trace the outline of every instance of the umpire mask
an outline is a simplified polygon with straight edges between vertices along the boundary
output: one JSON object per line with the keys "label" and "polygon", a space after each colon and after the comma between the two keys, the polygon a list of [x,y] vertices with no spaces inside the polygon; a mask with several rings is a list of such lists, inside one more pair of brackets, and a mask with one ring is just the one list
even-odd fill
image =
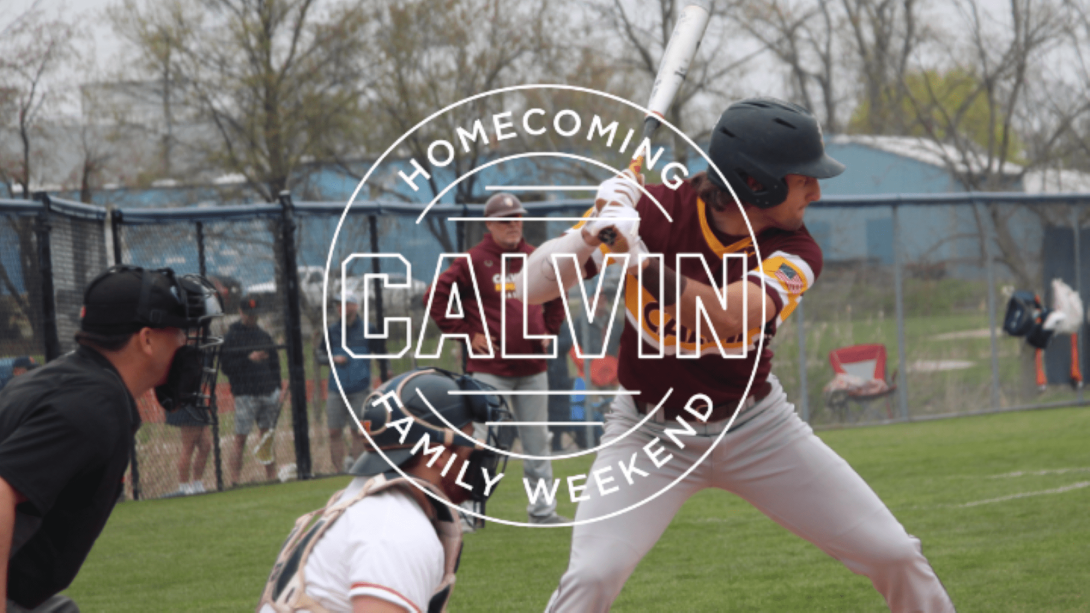
{"label": "umpire mask", "polygon": [[214,408],[214,392],[219,366],[219,354],[224,339],[211,335],[211,321],[224,314],[220,297],[208,280],[198,275],[185,275],[176,281],[177,293],[185,310],[185,328],[187,343],[176,351],[166,381],[155,389],[157,399],[166,411],[175,411],[184,408],[200,421],[210,424]]}

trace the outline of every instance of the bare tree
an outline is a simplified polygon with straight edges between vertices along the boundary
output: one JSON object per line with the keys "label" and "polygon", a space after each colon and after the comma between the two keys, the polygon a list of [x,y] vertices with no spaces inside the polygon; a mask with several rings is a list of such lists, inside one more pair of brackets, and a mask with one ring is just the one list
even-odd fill
{"label": "bare tree", "polygon": [[207,159],[220,168],[245,176],[248,186],[267,202],[274,202],[281,191],[290,189],[306,166],[304,162],[320,154],[328,141],[346,137],[343,130],[354,115],[361,92],[360,67],[367,65],[360,44],[367,26],[365,13],[357,4],[345,2],[320,6],[315,0],[175,0],[138,6],[135,0],[127,0],[110,12],[115,28],[141,55],[146,73],[163,83],[163,104],[169,117],[171,106],[183,101],[214,127],[217,138],[204,146]]}
{"label": "bare tree", "polygon": [[[533,6],[505,0],[456,0],[446,3],[441,12],[428,0],[413,0],[392,4],[375,2],[370,16],[376,30],[367,42],[371,61],[377,71],[366,102],[372,119],[365,130],[371,143],[391,143],[408,133],[402,145],[403,152],[422,166],[431,178],[420,180],[430,198],[437,198],[455,177],[464,177],[453,190],[454,201],[468,203],[480,200],[477,175],[465,176],[495,150],[497,143],[476,136],[461,145],[449,166],[438,170],[428,159],[428,146],[437,138],[450,138],[458,128],[469,129],[476,122],[515,103],[515,96],[495,96],[464,103],[414,131],[416,125],[439,110],[477,94],[522,82],[531,82],[556,62],[550,55],[557,50],[552,37],[562,30],[552,3],[544,2]],[[450,225],[435,216],[427,216],[424,222],[446,252],[455,250]],[[419,200],[402,192],[398,181],[383,182],[382,176],[371,182],[376,193],[406,200]]]}
{"label": "bare tree", "polygon": [[842,31],[843,16],[834,13],[835,7],[824,1],[815,6],[774,0],[770,2],[749,1],[742,5],[742,17],[739,21],[743,28],[767,48],[789,73],[788,81],[790,96],[805,107],[820,114],[822,123],[829,132],[841,132],[843,125],[839,112],[849,93],[840,79],[847,80],[847,68],[842,65],[843,45],[837,34]]}
{"label": "bare tree", "polygon": [[18,185],[23,198],[29,199],[31,195],[30,185],[34,178],[37,147],[35,140],[40,134],[40,124],[43,110],[56,100],[59,91],[48,83],[48,76],[57,69],[71,51],[72,26],[62,19],[50,17],[35,3],[0,32],[0,108],[4,109],[7,119],[0,117],[0,128],[13,130],[17,145],[10,149],[6,146],[0,148],[19,152],[9,158],[0,158],[0,181],[5,183],[10,194]]}
{"label": "bare tree", "polygon": [[[13,196],[19,192],[24,199],[32,198],[31,186],[41,182],[36,165],[44,159],[41,124],[43,113],[58,97],[58,92],[48,81],[48,77],[60,66],[71,50],[72,25],[61,19],[49,16],[36,2],[0,31],[0,131],[5,142],[0,142],[0,180]],[[21,271],[26,289],[25,296],[17,291],[8,272],[0,263],[0,280],[13,298],[16,308],[31,325],[36,343],[42,338],[41,319],[35,315],[41,312],[41,290],[37,282],[38,266],[34,237],[34,219],[24,217],[5,220],[18,237]]]}
{"label": "bare tree", "polygon": [[[694,139],[706,137],[727,100],[738,96],[734,81],[748,70],[751,59],[762,52],[761,48],[740,47],[731,21],[724,18],[734,9],[732,0],[714,1],[707,31],[666,117],[674,126]],[[588,5],[598,18],[591,25],[596,35],[588,41],[594,46],[594,52],[605,56],[620,78],[629,80],[637,101],[643,102],[658,71],[660,61],[684,2],[677,0],[661,0],[651,3],[637,3],[620,0],[598,0]],[[687,160],[688,148],[680,136],[674,135],[673,144],[675,159],[683,164]]]}
{"label": "bare tree", "polygon": [[[1078,0],[1067,0],[1064,4],[1064,47],[1069,50],[1062,65],[1069,73],[1069,96],[1085,101],[1090,100],[1090,7]],[[1090,119],[1084,115],[1068,121],[1069,127],[1057,141],[1058,157],[1068,167],[1090,172]],[[1054,102],[1050,98],[1044,102],[1050,105]]]}
{"label": "bare tree", "polygon": [[[188,107],[197,122],[211,127],[212,135],[203,142],[195,143],[206,166],[245,177],[245,186],[266,202],[276,202],[281,192],[289,191],[316,167],[312,162],[337,146],[331,142],[350,140],[359,120],[358,104],[364,95],[361,68],[369,65],[362,42],[370,35],[367,9],[360,3],[344,1],[323,3],[316,0],[169,0],[138,5],[136,0],[126,0],[109,12],[116,31],[132,45],[142,62],[143,73],[162,84],[162,103],[169,127],[176,104]],[[267,223],[276,254],[283,254],[283,235],[276,221]],[[277,287],[288,287],[282,257],[273,258]],[[163,143],[168,159],[173,140],[173,129],[165,130]]]}
{"label": "bare tree", "polygon": [[[746,0],[742,5],[740,26],[760,42],[788,72],[789,91],[796,101],[821,114],[823,125],[831,132],[848,130],[873,134],[896,134],[905,129],[897,106],[903,77],[911,68],[910,59],[930,34],[919,26],[921,0],[845,0],[813,3],[790,0]],[[841,113],[855,102],[857,119],[850,127]]]}
{"label": "bare tree", "polygon": [[[1090,103],[1085,94],[1085,83],[1073,85],[1050,68],[1056,59],[1076,56],[1068,27],[1078,15],[1076,4],[1053,1],[1010,0],[1005,15],[990,14],[980,0],[961,0],[956,4],[961,21],[959,31],[968,33],[968,41],[941,45],[946,66],[969,75],[968,86],[953,98],[934,79],[922,78],[923,88],[902,88],[918,125],[933,141],[940,143],[949,173],[968,191],[1011,191],[1029,170],[1048,168],[1064,155],[1063,145],[1075,126],[1085,122],[1090,114]],[[987,202],[975,212],[983,251],[985,240],[994,240],[998,258],[1012,274],[1019,287],[1043,291],[1042,259],[1026,246],[1019,230],[1027,218],[1037,217],[1041,225],[1070,225],[1070,211],[1065,207],[1019,206]],[[1022,354],[1021,394],[1028,396],[1035,390],[1033,352],[1027,349]]]}
{"label": "bare tree", "polygon": [[864,85],[863,102],[868,106],[866,129],[871,134],[896,133],[902,126],[898,125],[901,118],[893,101],[899,98],[904,76],[908,70],[910,60],[921,41],[921,33],[918,23],[919,0],[841,0],[851,30],[853,46]]}

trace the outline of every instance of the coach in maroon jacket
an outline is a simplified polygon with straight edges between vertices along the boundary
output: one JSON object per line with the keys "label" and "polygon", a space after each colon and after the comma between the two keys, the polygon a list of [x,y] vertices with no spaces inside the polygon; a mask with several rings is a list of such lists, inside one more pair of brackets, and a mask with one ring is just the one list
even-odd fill
{"label": "coach in maroon jacket", "polygon": [[[501,264],[504,254],[533,252],[534,248],[523,239],[521,218],[526,212],[519,200],[511,194],[499,193],[489,199],[485,207],[487,232],[479,244],[469,250],[470,261],[460,258],[439,277],[434,287],[430,315],[445,334],[468,334],[472,345],[467,362],[467,371],[476,378],[501,390],[544,391],[548,389],[545,355],[548,349],[548,341],[523,336],[524,329],[531,335],[557,334],[564,317],[563,306],[559,299],[540,305],[532,305],[525,310],[528,321],[523,320],[524,306],[514,295],[514,277],[521,271],[522,259],[508,258],[506,279],[501,276]],[[524,475],[533,491],[538,492],[539,482],[551,492],[553,479],[547,443],[547,398],[545,394],[507,396],[517,422],[542,422],[541,426],[519,425],[518,430],[525,454],[540,458],[524,461]],[[555,502],[539,496],[528,505],[529,522],[545,524],[569,522],[555,513]],[[489,338],[485,335],[469,269],[470,265],[479,285],[480,297],[494,351],[492,358],[475,358],[471,356],[489,353]],[[446,319],[453,285],[457,285],[464,318]],[[506,349],[501,353],[501,308],[506,308]],[[504,355],[543,354],[539,359],[503,359]]]}

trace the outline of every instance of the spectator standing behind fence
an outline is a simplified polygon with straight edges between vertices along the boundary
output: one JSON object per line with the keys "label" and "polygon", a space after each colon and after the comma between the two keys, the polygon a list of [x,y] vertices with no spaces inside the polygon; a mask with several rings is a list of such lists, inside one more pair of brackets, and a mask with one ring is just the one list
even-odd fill
{"label": "spectator standing behind fence", "polygon": [[208,426],[189,407],[180,410],[166,413],[166,423],[179,429],[181,437],[182,449],[177,463],[179,488],[173,495],[182,495],[197,494],[205,492],[202,480],[211,448],[211,437]]}
{"label": "spectator standing behind fence", "polygon": [[[231,325],[225,335],[221,361],[221,368],[228,378],[235,405],[235,440],[230,459],[229,468],[233,484],[238,485],[246,440],[256,422],[262,438],[268,431],[275,429],[280,412],[281,376],[280,362],[276,344],[270,335],[257,324],[259,301],[252,296],[242,298],[239,306],[240,320]],[[270,480],[276,477],[276,466],[274,461],[265,465],[266,478]]]}
{"label": "spectator standing behind fence", "polygon": [[31,356],[21,356],[12,358],[0,358],[0,390],[2,390],[13,378],[35,369],[40,366]]}
{"label": "spectator standing behind fence", "polygon": [[183,387],[177,374],[219,347],[199,332],[216,313],[208,308],[211,291],[195,275],[177,279],[169,269],[154,271],[131,267],[113,267],[92,281],[85,290],[76,350],[27,375],[16,378],[0,393],[0,610],[6,602],[8,612],[33,610],[66,613],[79,611],[69,598],[57,594],[73,581],[123,491],[123,479],[141,422],[135,399],[155,388],[160,398],[192,398],[200,384]]}
{"label": "spectator standing behind fence", "polygon": [[[477,378],[501,391],[543,392],[539,394],[510,395],[507,400],[513,411],[524,453],[538,458],[523,461],[524,474],[532,491],[538,491],[539,481],[551,487],[553,478],[547,439],[547,365],[544,356],[548,349],[548,341],[524,337],[523,329],[532,335],[556,334],[564,318],[563,305],[559,298],[546,304],[529,306],[523,320],[524,306],[514,295],[514,276],[521,272],[522,258],[508,258],[506,278],[501,278],[501,264],[504,254],[532,253],[534,248],[523,239],[521,217],[527,212],[517,198],[509,193],[499,193],[487,200],[485,211],[487,234],[468,252],[471,263],[464,258],[457,258],[450,268],[440,275],[432,289],[430,316],[445,334],[468,334],[470,341],[466,370]],[[570,520],[555,514],[555,499],[550,503],[542,495],[528,505],[529,522],[541,524],[563,523]],[[470,266],[479,285],[481,303],[494,349],[493,357],[474,357],[489,353],[488,339],[479,317],[477,298],[471,278]],[[462,318],[447,318],[453,286],[458,286]],[[500,352],[501,311],[506,308],[506,349]],[[540,359],[511,359],[502,355],[542,354]]]}
{"label": "spectator standing behind fence", "polygon": [[[372,324],[364,322],[359,316],[359,302],[357,296],[349,291],[335,297],[339,310],[339,318],[329,329],[329,338],[334,348],[332,352],[332,367],[336,372],[336,376],[331,372],[328,382],[328,396],[326,406],[330,453],[333,469],[347,471],[364,451],[364,436],[353,423],[349,424],[348,413],[351,409],[358,417],[361,413],[363,404],[371,389],[371,360],[367,358],[352,358],[344,348],[345,343],[356,355],[376,354],[381,351],[378,339],[366,339],[364,325],[373,334],[378,333]],[[316,348],[318,363],[330,366],[330,355],[324,339]],[[343,432],[346,425],[350,425],[352,441],[349,456],[345,455]],[[337,386],[337,378],[348,401],[347,406]],[[342,344],[342,328],[344,336]]]}

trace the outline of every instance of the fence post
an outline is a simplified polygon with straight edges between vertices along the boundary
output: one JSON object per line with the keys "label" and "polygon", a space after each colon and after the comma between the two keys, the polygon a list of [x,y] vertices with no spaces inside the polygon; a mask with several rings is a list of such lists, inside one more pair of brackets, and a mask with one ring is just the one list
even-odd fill
{"label": "fence post", "polygon": [[121,210],[116,208],[110,207],[110,217],[112,243],[111,248],[113,253],[114,265],[123,263],[122,237],[121,233],[123,225],[123,214]]}
{"label": "fence post", "polygon": [[60,356],[59,336],[57,327],[55,293],[53,277],[51,250],[51,200],[48,194],[44,192],[38,192],[34,194],[34,199],[40,201],[43,206],[37,217],[37,223],[35,227],[42,300],[43,320],[42,324],[45,360],[50,362]]}
{"label": "fence post", "polygon": [[903,293],[903,256],[899,234],[899,205],[895,202],[891,207],[894,261],[895,305],[896,309],[899,365],[898,372],[898,399],[901,418],[905,420],[909,419],[907,395],[907,363],[905,343],[905,319]]}
{"label": "fence post", "polygon": [[[1082,296],[1081,270],[1080,227],[1078,205],[1073,202],[1072,205],[1071,216],[1074,238],[1074,259],[1075,287],[1076,295]],[[1076,334],[1074,338],[1075,344],[1075,353],[1080,359],[1082,355],[1081,349],[1084,323],[1080,321],[1080,329]],[[1080,404],[1084,401],[1083,386],[1083,381],[1077,382],[1077,400]],[[1082,366],[1080,362],[1079,366],[1080,376],[1082,373]]]}
{"label": "fence post", "polygon": [[[1000,390],[997,333],[995,280],[993,259],[991,251],[991,238],[990,233],[982,236],[982,240],[985,262],[986,280],[988,288],[987,303],[989,322],[991,361],[991,400],[992,408],[996,409],[1000,408]],[[974,200],[973,205],[978,218],[981,222],[980,227],[982,233],[986,232],[983,222],[986,218],[980,203]]]}
{"label": "fence post", "polygon": [[[378,322],[384,322],[384,305],[382,291],[382,282],[377,278],[373,278],[373,286]],[[368,216],[371,252],[374,255],[379,254],[379,248],[377,222],[377,215],[372,214]],[[385,382],[389,380],[389,367],[387,358],[378,359],[381,381]],[[372,257],[371,262],[372,273],[379,274],[381,269],[379,257]],[[386,354],[385,337],[377,339],[381,346],[380,353]]]}
{"label": "fence post", "polygon": [[[222,461],[219,434],[218,405],[218,396],[216,392],[217,383],[213,382],[210,401],[214,467],[217,491],[223,491]],[[197,220],[195,224],[198,254],[199,274],[207,279],[206,252],[203,222]]]}
{"label": "fence post", "polygon": [[280,228],[283,248],[283,253],[278,255],[283,258],[282,263],[284,267],[286,283],[286,298],[285,321],[288,359],[289,385],[291,395],[294,439],[295,444],[297,476],[301,480],[311,478],[311,461],[302,334],[298,271],[295,243],[295,229],[294,208],[290,192],[282,191],[279,196],[282,211]]}
{"label": "fence post", "polygon": [[794,312],[798,333],[799,368],[801,393],[800,400],[800,405],[801,419],[805,422],[809,423],[811,418],[810,416],[808,390],[807,367],[805,323],[803,304],[800,300]]}

